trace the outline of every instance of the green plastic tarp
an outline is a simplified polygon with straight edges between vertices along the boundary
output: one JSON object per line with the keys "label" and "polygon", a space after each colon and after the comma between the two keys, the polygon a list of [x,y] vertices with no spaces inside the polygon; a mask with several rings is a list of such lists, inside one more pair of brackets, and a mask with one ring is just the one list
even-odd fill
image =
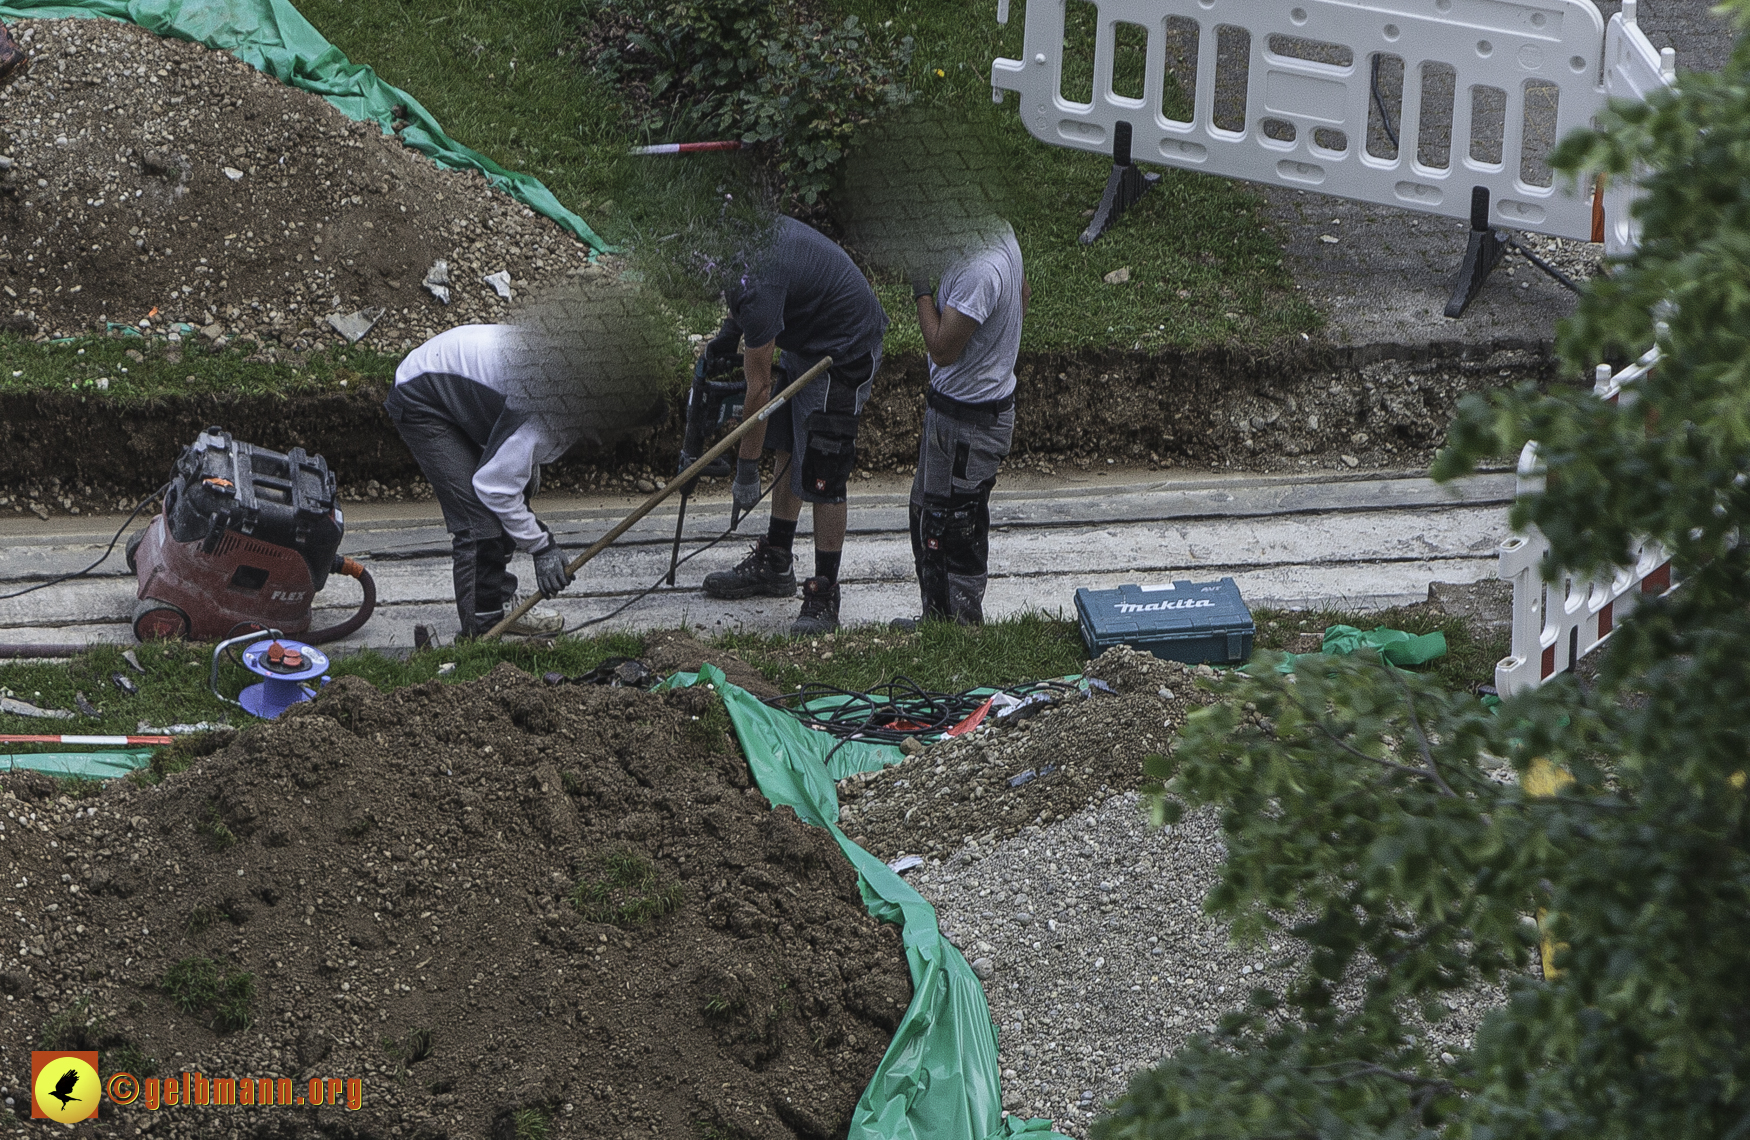
{"label": "green plastic tarp", "polygon": [[[881,860],[854,844],[839,830],[835,780],[822,761],[839,741],[829,734],[814,731],[727,681],[721,671],[707,664],[696,674],[677,674],[666,683],[677,687],[700,683],[712,684],[723,699],[758,786],[772,806],[790,806],[803,821],[827,830],[856,870],[865,905],[874,917],[900,925],[914,991],[910,1004],[876,1072],[854,1111],[849,1140],[993,1140],[1022,1134],[1042,1138],[1053,1135],[1050,1121],[1002,1115],[996,1032],[981,984],[958,949],[941,936],[933,906]],[[894,748],[852,742],[839,750],[834,761],[858,759],[875,768],[893,762]]]}
{"label": "green plastic tarp", "polygon": [[1324,631],[1319,654],[1289,654],[1274,667],[1280,673],[1292,673],[1302,658],[1321,655],[1348,655],[1364,649],[1377,651],[1386,664],[1403,668],[1423,664],[1445,655],[1448,649],[1443,632],[1437,631],[1422,635],[1413,635],[1404,631],[1383,627],[1367,631],[1345,625],[1332,625]]}
{"label": "green plastic tarp", "polygon": [[149,765],[153,750],[135,750],[95,752],[53,752],[0,754],[0,771],[31,770],[59,778],[109,779],[123,776]]}
{"label": "green plastic tarp", "polygon": [[1327,655],[1347,655],[1363,649],[1376,650],[1386,662],[1402,667],[1420,665],[1445,655],[1447,646],[1444,634],[1438,630],[1418,637],[1401,630],[1380,627],[1367,631],[1345,625],[1332,625],[1324,631],[1321,651]]}
{"label": "green plastic tarp", "polygon": [[451,139],[433,117],[409,94],[383,81],[371,67],[352,63],[287,0],[0,0],[0,19],[106,18],[136,24],[158,35],[182,39],[227,52],[284,83],[321,96],[352,120],[376,122],[386,135],[391,133],[397,107],[403,107],[408,125],[398,133],[402,142],[434,160],[442,168],[480,170],[493,186],[549,218],[600,253],[610,248],[580,217],[563,206],[547,187],[532,176],[507,170],[489,158]]}

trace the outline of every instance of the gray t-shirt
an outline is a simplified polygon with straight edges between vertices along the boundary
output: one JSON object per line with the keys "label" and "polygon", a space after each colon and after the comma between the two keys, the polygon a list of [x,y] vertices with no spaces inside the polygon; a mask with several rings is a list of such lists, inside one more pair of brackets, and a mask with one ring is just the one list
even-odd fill
{"label": "gray t-shirt", "polygon": [[931,385],[935,390],[957,401],[979,403],[1005,398],[1015,391],[1016,379],[1014,371],[1021,340],[1023,264],[1020,251],[1012,229],[1005,228],[1003,236],[952,263],[944,273],[937,294],[938,313],[947,305],[979,324],[956,362],[942,367],[930,361]]}
{"label": "gray t-shirt", "polygon": [[764,252],[746,278],[726,297],[733,325],[738,327],[750,347],[775,342],[778,348],[801,359],[805,367],[830,354],[839,364],[876,352],[889,322],[872,288],[847,254],[827,237],[796,219],[781,217],[776,224],[771,247]]}

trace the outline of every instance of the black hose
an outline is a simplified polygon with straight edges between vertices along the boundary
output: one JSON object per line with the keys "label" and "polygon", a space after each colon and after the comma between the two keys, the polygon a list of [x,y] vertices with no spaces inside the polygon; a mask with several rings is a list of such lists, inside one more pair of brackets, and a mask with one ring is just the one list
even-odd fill
{"label": "black hose", "polygon": [[14,645],[0,645],[0,659],[23,658],[68,658],[82,655],[93,646],[84,644],[75,645],[69,644],[27,643]]}
{"label": "black hose", "polygon": [[373,614],[377,597],[375,584],[368,570],[360,566],[356,575],[363,592],[363,599],[358,611],[346,620],[336,625],[304,634],[300,639],[308,644],[319,645],[347,637],[363,626]]}

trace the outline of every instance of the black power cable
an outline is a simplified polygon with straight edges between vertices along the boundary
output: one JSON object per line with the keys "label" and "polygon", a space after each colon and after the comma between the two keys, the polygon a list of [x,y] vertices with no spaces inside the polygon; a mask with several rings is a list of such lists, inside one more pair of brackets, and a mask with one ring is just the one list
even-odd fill
{"label": "black power cable", "polygon": [[1505,244],[1522,255],[1534,266],[1569,290],[1577,293],[1581,291],[1581,286],[1552,264],[1512,237],[1504,234],[1500,236]]}
{"label": "black power cable", "polygon": [[[808,728],[841,737],[839,747],[852,740],[895,746],[906,739],[937,735],[967,719],[992,698],[992,693],[972,689],[954,693],[926,690],[908,677],[900,676],[870,690],[856,691],[823,684],[809,684],[791,693],[764,699],[763,704],[788,713]],[[1046,680],[995,690],[1020,700],[1043,693],[1056,697],[1080,693],[1078,686],[1068,682]],[[833,707],[817,709],[806,707],[832,697],[845,698]]]}
{"label": "black power cable", "polygon": [[[608,621],[618,616],[659,589],[667,582],[672,569],[666,571],[649,587],[635,595],[617,608],[605,614],[585,620],[562,631],[570,633]],[[676,562],[673,569],[677,569],[698,555],[708,551],[736,532],[736,527],[731,527]],[[791,459],[786,458],[784,465],[774,475],[772,483],[766,487],[753,506],[757,507],[775,488],[779,480],[787,476]]]}
{"label": "black power cable", "polygon": [[88,575],[107,559],[122,535],[146,506],[164,495],[172,484],[168,481],[165,485],[138,503],[110,541],[103,554],[95,561],[83,569],[40,582],[11,593],[0,595],[0,600],[9,600],[45,588]]}
{"label": "black power cable", "polygon": [[1400,147],[1398,136],[1391,123],[1379,84],[1382,55],[1376,52],[1372,57],[1371,78],[1370,86],[1372,98],[1380,114],[1381,126],[1391,143],[1395,154]]}

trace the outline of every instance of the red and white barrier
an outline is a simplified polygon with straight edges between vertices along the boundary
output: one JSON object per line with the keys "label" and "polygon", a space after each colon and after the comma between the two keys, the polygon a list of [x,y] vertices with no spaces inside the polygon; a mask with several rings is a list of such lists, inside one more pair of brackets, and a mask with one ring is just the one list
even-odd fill
{"label": "red and white barrier", "polygon": [[[1673,587],[1669,554],[1657,543],[1642,543],[1636,550],[1633,564],[1602,580],[1589,580],[1562,573],[1553,582],[1543,580],[1542,568],[1550,544],[1535,527],[1507,539],[1500,547],[1498,577],[1513,584],[1511,654],[1498,662],[1495,672],[1496,691],[1503,697],[1537,687],[1554,676],[1569,669],[1608,639],[1615,627],[1643,597],[1661,595]],[[1620,373],[1601,365],[1594,390],[1601,399],[1627,403],[1633,399],[1632,385],[1658,362],[1656,347]],[[1544,479],[1535,443],[1527,443],[1519,458],[1517,494],[1541,493]]]}

